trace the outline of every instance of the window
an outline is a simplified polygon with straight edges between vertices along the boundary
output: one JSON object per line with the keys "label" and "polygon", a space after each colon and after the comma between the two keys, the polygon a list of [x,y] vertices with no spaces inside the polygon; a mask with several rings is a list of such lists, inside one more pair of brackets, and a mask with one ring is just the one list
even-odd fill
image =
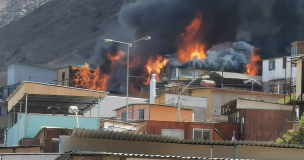
{"label": "window", "polygon": [[180,139],[184,139],[184,130],[180,129],[163,129],[162,128],[161,133],[163,136],[168,136],[175,137]]}
{"label": "window", "polygon": [[209,129],[193,129],[193,139],[196,140],[212,140],[211,134],[211,130]]}
{"label": "window", "polygon": [[139,118],[140,120],[144,120],[144,109],[139,109]]}
{"label": "window", "polygon": [[292,67],[297,67],[297,63],[292,63]]}
{"label": "window", "polygon": [[239,123],[239,112],[237,112],[236,115],[236,123]]}
{"label": "window", "polygon": [[298,55],[297,52],[297,46],[293,46],[291,50],[291,55]]}
{"label": "window", "polygon": [[269,60],[269,70],[275,70],[275,60]]}
{"label": "window", "polygon": [[62,80],[65,80],[65,72],[63,72],[62,75]]}
{"label": "window", "polygon": [[198,71],[195,71],[194,74],[194,78],[197,78],[198,76]]}
{"label": "window", "polygon": [[243,116],[241,119],[241,133],[244,133],[245,131],[245,130],[244,126],[245,128],[244,124],[245,126],[244,121],[245,121]]}
{"label": "window", "polygon": [[122,119],[125,120],[127,119],[127,113],[126,112],[122,112]]}
{"label": "window", "polygon": [[287,68],[286,67],[286,58],[287,57],[283,58],[283,69]]}

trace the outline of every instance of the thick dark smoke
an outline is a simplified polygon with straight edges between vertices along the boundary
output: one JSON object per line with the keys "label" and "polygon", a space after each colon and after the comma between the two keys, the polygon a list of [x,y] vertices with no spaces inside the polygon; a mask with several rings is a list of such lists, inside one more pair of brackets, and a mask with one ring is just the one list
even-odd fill
{"label": "thick dark smoke", "polygon": [[199,60],[195,58],[194,59],[183,64],[184,66],[194,68],[201,68],[211,70],[217,70],[221,69],[222,66],[224,70],[227,70],[233,72],[240,72],[244,73],[246,64],[249,62],[251,56],[254,51],[254,46],[251,46],[251,45],[241,41],[240,42],[228,43],[217,44],[207,51],[207,58],[205,59]]}
{"label": "thick dark smoke", "polygon": [[[290,50],[290,43],[294,41],[304,40],[303,26],[304,18],[303,0],[139,0],[135,2],[128,3],[123,6],[118,14],[118,19],[117,23],[111,25],[108,33],[102,37],[117,39],[124,41],[129,41],[146,36],[153,37],[150,41],[136,43],[131,49],[130,57],[139,56],[141,60],[137,67],[141,69],[132,70],[130,74],[136,76],[140,76],[144,65],[150,56],[172,54],[176,54],[177,48],[180,42],[180,34],[184,32],[186,25],[187,27],[199,12],[202,16],[202,24],[200,30],[194,38],[205,46],[206,51],[210,49],[214,46],[228,42],[232,50],[222,51],[218,55],[224,57],[232,54],[233,46],[233,42],[237,42],[242,41],[249,45],[259,48],[259,54],[262,59],[282,55],[288,55]],[[230,67],[231,71],[236,71],[241,72],[241,70],[237,70],[236,67],[244,67],[245,63],[236,56],[233,58],[229,57],[231,63],[239,62],[234,67]],[[210,61],[200,61],[196,65],[204,67],[213,63]],[[106,62],[105,64],[103,59],[99,64],[101,68],[108,67]],[[115,71],[118,71],[120,76],[123,77],[122,69],[115,68]],[[214,56],[214,51],[207,51],[208,57]],[[113,78],[110,83],[117,83],[120,79]],[[126,51],[124,46],[119,46],[119,49]],[[107,54],[106,50],[102,50],[101,55]],[[114,77],[118,77],[116,72]],[[104,56],[99,57],[104,59]],[[218,63],[225,63],[223,61]]]}

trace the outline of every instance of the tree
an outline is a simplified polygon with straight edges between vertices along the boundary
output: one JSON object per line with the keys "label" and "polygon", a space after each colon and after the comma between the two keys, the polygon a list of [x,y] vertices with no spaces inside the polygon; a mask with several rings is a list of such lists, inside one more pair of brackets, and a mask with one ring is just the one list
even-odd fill
{"label": "tree", "polygon": [[279,138],[276,140],[276,144],[293,144],[304,145],[304,113],[303,113],[300,119],[299,123],[298,128],[297,130],[293,130],[293,129],[287,131],[287,133],[286,133],[281,137],[283,138]]}
{"label": "tree", "polygon": [[[292,95],[291,98],[288,96],[285,97],[285,104],[287,104],[296,100],[296,95]],[[282,98],[278,100],[279,105],[280,104],[284,104],[284,98]]]}

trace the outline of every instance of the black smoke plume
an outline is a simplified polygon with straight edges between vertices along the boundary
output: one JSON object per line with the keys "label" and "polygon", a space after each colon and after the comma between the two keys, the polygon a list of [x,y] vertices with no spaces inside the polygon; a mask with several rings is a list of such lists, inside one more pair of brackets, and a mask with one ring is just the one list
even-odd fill
{"label": "black smoke plume", "polygon": [[[197,34],[194,38],[205,46],[206,52],[214,46],[223,43],[244,42],[260,49],[258,53],[262,59],[282,55],[288,55],[290,51],[290,42],[304,40],[303,26],[304,18],[303,0],[138,0],[134,2],[127,3],[123,6],[118,14],[117,22],[111,24],[106,35],[101,38],[110,38],[125,41],[131,41],[146,36],[152,36],[151,40],[146,42],[142,41],[134,44],[130,51],[130,57],[140,56],[141,61],[138,65],[139,69],[131,70],[130,74],[136,76],[142,75],[144,65],[150,56],[172,54],[176,54],[177,48],[180,42],[180,35],[185,31],[185,27],[187,27],[199,12],[202,16],[202,24]],[[119,72],[120,78],[124,76],[121,68],[114,68],[114,70]],[[107,54],[106,50],[99,50],[101,54],[100,59],[107,58],[102,55]],[[240,59],[240,64],[235,65],[238,67],[244,67],[245,62]],[[126,52],[126,46],[120,45],[116,47]],[[98,64],[102,69],[109,66],[105,63]],[[228,55],[232,52],[221,52],[220,56]],[[233,66],[230,71],[236,71],[240,72],[244,69],[238,70]],[[121,79],[112,79],[110,83],[116,83]],[[208,56],[212,56],[213,52],[209,52]],[[205,67],[202,61],[199,65]],[[207,63],[212,65],[212,60]],[[236,59],[231,59],[233,63]],[[114,77],[118,77],[116,72]]]}

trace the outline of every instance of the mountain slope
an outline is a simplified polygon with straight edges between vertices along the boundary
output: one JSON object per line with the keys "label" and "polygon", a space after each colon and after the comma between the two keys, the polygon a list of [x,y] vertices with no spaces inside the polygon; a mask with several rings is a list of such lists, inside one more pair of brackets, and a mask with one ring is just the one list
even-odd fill
{"label": "mountain slope", "polygon": [[40,6],[49,1],[50,0],[0,0],[0,28],[8,24],[12,21],[15,21],[19,19],[36,9]]}
{"label": "mountain slope", "polygon": [[52,0],[43,5],[19,20],[11,23],[0,29],[0,73],[5,71],[6,67],[13,63],[43,66],[54,67],[76,63],[82,63],[92,56],[98,37],[106,32],[105,26],[116,19],[116,14],[125,1],[123,0]]}

